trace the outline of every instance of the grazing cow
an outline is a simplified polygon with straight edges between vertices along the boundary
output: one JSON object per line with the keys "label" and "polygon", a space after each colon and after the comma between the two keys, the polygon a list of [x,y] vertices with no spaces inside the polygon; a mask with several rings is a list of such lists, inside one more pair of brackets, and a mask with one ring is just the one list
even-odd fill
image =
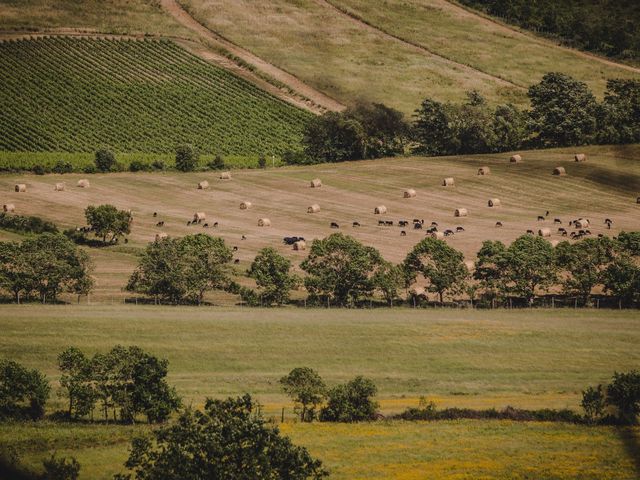
{"label": "grazing cow", "polygon": [[163,227],[165,223],[164,221],[161,221],[157,223],[156,226],[157,227]]}
{"label": "grazing cow", "polygon": [[572,221],[569,221],[568,225],[571,226],[572,226],[575,220],[570,220]]}
{"label": "grazing cow", "polygon": [[124,243],[127,244],[128,244],[128,238],[124,238]]}
{"label": "grazing cow", "polygon": [[586,229],[584,235],[590,235],[592,234],[590,230],[588,229]]}
{"label": "grazing cow", "polygon": [[385,226],[385,221],[383,220],[378,220],[378,226]]}
{"label": "grazing cow", "polygon": [[613,223],[611,219],[607,218],[604,223],[606,224],[608,229],[612,229],[611,228],[612,223]]}
{"label": "grazing cow", "polygon": [[393,226],[393,221],[385,221],[385,225],[388,226]]}
{"label": "grazing cow", "polygon": [[426,231],[427,234],[433,233],[438,231],[437,227],[433,226],[434,227],[429,227]]}
{"label": "grazing cow", "polygon": [[408,221],[404,220],[400,220],[399,222],[398,220],[398,226],[401,227],[406,227],[408,225]]}
{"label": "grazing cow", "polygon": [[434,221],[432,221],[431,224],[431,226],[433,226],[437,227],[438,225],[438,223]]}
{"label": "grazing cow", "polygon": [[301,237],[297,237],[298,239],[298,241],[305,241],[305,238],[300,236]]}
{"label": "grazing cow", "polygon": [[416,222],[416,224],[415,222],[413,226],[414,228],[415,229],[422,229],[423,227],[423,226],[420,222]]}
{"label": "grazing cow", "polygon": [[586,231],[583,229],[582,229],[578,231],[578,235],[582,235],[581,236],[586,234]]}
{"label": "grazing cow", "polygon": [[208,228],[209,226],[209,224],[208,223],[204,223],[203,226],[203,228]]}
{"label": "grazing cow", "polygon": [[447,236],[449,236],[454,235],[454,231],[450,229],[448,229],[444,231],[444,235]]}
{"label": "grazing cow", "polygon": [[547,216],[548,217],[550,213],[547,209],[545,216]]}
{"label": "grazing cow", "polygon": [[569,236],[571,236],[569,237],[573,239],[577,236],[576,232],[571,232]]}
{"label": "grazing cow", "polygon": [[234,259],[234,264],[239,264],[240,260],[238,259]]}
{"label": "grazing cow", "polygon": [[529,229],[529,230],[526,231],[526,234],[530,234],[533,235],[534,233],[534,231]]}
{"label": "grazing cow", "polygon": [[233,250],[232,248],[233,252],[234,252],[238,251],[238,247],[237,246],[233,246]]}
{"label": "grazing cow", "polygon": [[189,226],[193,223],[190,221],[189,221],[187,222],[187,226]]}
{"label": "grazing cow", "polygon": [[247,237],[244,235],[242,235],[241,240],[246,240]]}
{"label": "grazing cow", "polygon": [[416,223],[423,223],[419,220],[421,219],[418,219],[414,218],[413,221],[414,225]]}
{"label": "grazing cow", "polygon": [[352,223],[352,226],[355,227],[359,227],[361,226],[359,222],[356,221]]}
{"label": "grazing cow", "polygon": [[562,224],[562,223],[561,219],[557,218],[554,218],[554,224]]}
{"label": "grazing cow", "polygon": [[219,224],[218,222],[215,222],[213,225],[214,228],[217,228]]}
{"label": "grazing cow", "polygon": [[298,237],[284,237],[283,239],[283,243],[287,245],[292,245],[296,242],[298,241]]}
{"label": "grazing cow", "polygon": [[559,228],[558,228],[557,232],[560,233],[566,233],[566,229],[562,227],[561,227]]}
{"label": "grazing cow", "polygon": [[502,227],[503,225],[503,223],[499,221],[497,222],[496,222],[495,226],[498,227]]}
{"label": "grazing cow", "polygon": [[406,236],[406,231],[404,230],[403,229],[400,233],[401,236]]}
{"label": "grazing cow", "polygon": [[456,226],[456,232],[464,232],[465,230],[462,226],[458,226],[457,228]]}
{"label": "grazing cow", "polygon": [[154,212],[153,215],[153,217],[157,217],[157,212]]}
{"label": "grazing cow", "polygon": [[330,228],[334,229],[338,229],[340,228],[339,225],[335,222],[331,222],[330,227]]}
{"label": "grazing cow", "polygon": [[599,235],[598,233],[598,238],[603,238],[604,236],[601,232]]}
{"label": "grazing cow", "polygon": [[538,216],[537,219],[539,221],[544,221],[545,219],[545,217],[543,216]]}

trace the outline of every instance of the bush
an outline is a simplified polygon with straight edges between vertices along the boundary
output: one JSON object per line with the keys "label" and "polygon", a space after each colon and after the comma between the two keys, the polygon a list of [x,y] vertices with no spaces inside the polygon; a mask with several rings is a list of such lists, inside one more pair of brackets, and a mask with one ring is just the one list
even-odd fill
{"label": "bush", "polygon": [[176,151],[176,155],[175,159],[176,169],[183,172],[187,172],[194,171],[198,164],[199,158],[199,154],[195,147],[191,145],[186,144],[177,147]]}
{"label": "bush", "polygon": [[13,231],[19,233],[33,233],[37,234],[46,233],[58,233],[58,228],[54,223],[46,221],[37,216],[31,216],[11,215],[0,211],[0,228]]}
{"label": "bush", "polygon": [[84,167],[82,171],[87,174],[93,174],[97,173],[98,170],[95,165],[88,165]]}
{"label": "bush", "polygon": [[559,410],[547,409],[533,410],[519,409],[509,406],[501,410],[492,409],[478,410],[466,408],[449,408],[438,411],[433,403],[426,406],[418,408],[412,407],[407,409],[402,413],[394,417],[395,418],[410,421],[418,421],[456,420],[463,419],[489,420],[532,421],[579,423],[583,421],[582,417],[571,410],[565,409]]}
{"label": "bush", "polygon": [[32,172],[37,175],[43,175],[49,173],[51,173],[51,169],[42,165],[39,164],[32,167]]}
{"label": "bush", "polygon": [[635,370],[627,373],[614,373],[613,380],[607,387],[607,394],[606,403],[614,407],[617,411],[618,420],[626,424],[633,424],[637,423],[639,412],[640,414],[640,372]]}
{"label": "bush", "polygon": [[52,169],[53,173],[61,174],[72,173],[73,171],[73,165],[69,162],[62,161],[58,161],[53,167]]}
{"label": "bush", "polygon": [[225,163],[223,157],[219,155],[216,155],[214,159],[209,162],[208,161],[207,167],[212,170],[220,170],[225,169]]}
{"label": "bush", "polygon": [[140,160],[134,160],[130,163],[129,167],[129,171],[134,172],[144,171],[148,171],[151,170],[151,165],[148,164]]}
{"label": "bush", "polygon": [[266,168],[266,159],[264,155],[261,155],[258,159],[258,167],[262,169]]}
{"label": "bush", "polygon": [[152,169],[157,170],[165,170],[166,166],[164,161],[159,159],[154,161],[153,161],[151,165]]}
{"label": "bush", "polygon": [[101,149],[95,152],[95,166],[98,171],[103,172],[107,172],[111,171],[116,164],[116,160],[115,155],[112,151],[105,149]]}
{"label": "bush", "polygon": [[585,418],[591,423],[598,421],[603,415],[606,403],[606,400],[602,385],[598,385],[597,387],[589,387],[584,391],[582,392],[583,396],[581,403],[581,405],[585,412]]}
{"label": "bush", "polygon": [[43,417],[46,402],[49,398],[50,386],[44,375],[37,370],[29,370],[16,362],[8,360],[0,360],[0,418],[11,418],[20,419],[25,418],[36,420]]}
{"label": "bush", "polygon": [[370,398],[377,394],[377,389],[372,380],[359,376],[344,385],[339,385],[329,390],[327,405],[321,410],[320,421],[347,422],[354,422],[375,420],[377,413],[378,404]]}
{"label": "bush", "polygon": [[303,151],[294,151],[288,150],[283,153],[282,158],[283,162],[287,165],[301,165],[311,163],[307,158]]}
{"label": "bush", "polygon": [[49,459],[43,461],[44,473],[41,478],[44,480],[77,480],[79,477],[80,465],[75,458],[71,457],[68,461],[65,457],[57,459],[53,454]]}

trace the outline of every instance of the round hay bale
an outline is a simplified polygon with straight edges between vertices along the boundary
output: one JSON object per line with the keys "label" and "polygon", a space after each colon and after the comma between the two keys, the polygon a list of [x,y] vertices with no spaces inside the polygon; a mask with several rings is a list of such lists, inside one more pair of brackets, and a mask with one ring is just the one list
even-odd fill
{"label": "round hay bale", "polygon": [[27,190],[27,188],[26,184],[16,184],[15,187],[15,192],[26,192]]}
{"label": "round hay bale", "polygon": [[454,178],[452,177],[448,177],[443,179],[442,186],[446,187],[453,186],[454,184]]}
{"label": "round hay bale", "polygon": [[483,166],[478,169],[477,175],[481,176],[490,175],[490,168],[487,166]]}
{"label": "round hay bale", "polygon": [[555,167],[553,171],[553,175],[558,176],[564,176],[566,175],[566,171],[564,167],[558,166],[559,167]]}
{"label": "round hay bale", "polygon": [[404,198],[411,198],[416,197],[417,194],[415,189],[413,189],[409,188],[411,189],[406,189],[403,194]]}
{"label": "round hay bale", "polygon": [[155,236],[155,242],[157,242],[162,240],[169,237],[168,236],[166,233],[165,233],[157,233]]}
{"label": "round hay bale", "polygon": [[205,220],[206,218],[206,214],[203,212],[195,212],[193,217],[193,221],[196,222],[200,222]]}
{"label": "round hay bale", "polygon": [[84,188],[88,188],[90,187],[90,183],[88,179],[79,179],[77,183],[77,187]]}
{"label": "round hay bale", "polygon": [[457,217],[464,217],[468,216],[468,210],[465,208],[459,208],[455,210],[454,216]]}
{"label": "round hay bale", "polygon": [[269,227],[271,226],[271,222],[270,219],[266,218],[260,218],[258,221],[258,226],[261,227]]}
{"label": "round hay bale", "polygon": [[14,212],[15,210],[15,205],[11,203],[9,203],[3,205],[3,211],[8,213],[10,212]]}
{"label": "round hay bale", "polygon": [[322,187],[322,181],[318,178],[311,180],[310,185],[311,188],[318,188]]}
{"label": "round hay bale", "polygon": [[582,218],[579,219],[574,222],[575,228],[581,229],[590,227],[590,223],[589,220]]}
{"label": "round hay bale", "polygon": [[383,214],[387,213],[387,207],[383,205],[380,205],[374,208],[374,214]]}
{"label": "round hay bale", "polygon": [[418,286],[413,286],[409,291],[410,295],[416,297],[426,297],[426,291],[424,287]]}
{"label": "round hay bale", "polygon": [[246,210],[251,208],[252,207],[252,203],[248,201],[245,201],[240,203],[240,209],[242,210]]}
{"label": "round hay bale", "polygon": [[231,178],[231,172],[227,171],[228,172],[221,172],[219,178],[222,180],[230,180]]}
{"label": "round hay bale", "polygon": [[501,206],[501,202],[500,199],[496,198],[493,198],[488,200],[488,206],[491,207],[497,207]]}
{"label": "round hay bale", "polygon": [[510,156],[510,163],[518,163],[522,162],[522,156],[518,154],[517,154]]}
{"label": "round hay bale", "polygon": [[54,187],[54,191],[64,191],[65,189],[65,184],[63,183],[56,183]]}
{"label": "round hay bale", "polygon": [[538,230],[538,235],[542,237],[551,237],[551,232],[550,228],[546,228],[546,227]]}
{"label": "round hay bale", "polygon": [[202,189],[202,190],[210,188],[209,187],[209,182],[205,180],[198,183],[197,189]]}
{"label": "round hay bale", "polygon": [[306,250],[306,242],[302,240],[298,241],[293,244],[293,250],[300,251]]}
{"label": "round hay bale", "polygon": [[314,204],[310,206],[309,206],[307,210],[308,213],[316,213],[320,212],[320,207],[318,204]]}
{"label": "round hay bale", "polygon": [[588,159],[587,158],[586,154],[582,153],[578,153],[580,154],[576,154],[574,157],[575,162],[584,162]]}
{"label": "round hay bale", "polygon": [[469,272],[471,272],[475,270],[475,262],[474,262],[470,260],[465,260],[464,262],[465,266]]}
{"label": "round hay bale", "polygon": [[433,232],[430,234],[431,238],[437,239],[439,240],[443,240],[445,237],[443,232],[437,231],[438,232]]}

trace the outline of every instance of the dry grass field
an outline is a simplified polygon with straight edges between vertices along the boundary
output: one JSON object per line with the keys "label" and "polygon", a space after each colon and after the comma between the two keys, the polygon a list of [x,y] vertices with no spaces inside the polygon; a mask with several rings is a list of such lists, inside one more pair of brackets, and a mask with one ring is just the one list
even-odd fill
{"label": "dry grass field", "polygon": [[[80,174],[38,176],[26,174],[0,176],[0,203],[14,203],[18,214],[37,215],[67,228],[84,225],[84,209],[91,204],[112,203],[121,209],[133,209],[134,221],[129,244],[90,250],[96,264],[97,290],[94,298],[123,296],[121,289],[135,265],[135,254],[160,232],[175,236],[204,232],[224,238],[230,246],[238,246],[239,269],[246,268],[260,248],[273,245],[297,264],[306,255],[282,244],[282,236],[300,235],[310,240],[334,233],[329,224],[337,221],[341,231],[379,249],[389,261],[400,262],[425,233],[408,226],[406,236],[400,237],[400,227],[378,227],[377,220],[425,219],[425,226],[436,220],[442,229],[463,226],[466,231],[447,238],[447,242],[473,260],[484,239],[495,239],[509,242],[530,229],[552,227],[553,239],[561,239],[552,223],[555,217],[561,218],[565,225],[570,219],[582,216],[592,219],[592,234],[615,235],[619,230],[640,230],[640,205],[635,203],[640,190],[639,146],[591,147],[583,150],[590,156],[586,163],[573,162],[574,148],[523,152],[524,163],[509,164],[509,154],[430,158],[416,157],[258,170],[233,171],[232,180],[220,180],[217,172],[177,173],[124,173],[88,176],[92,187],[84,189],[75,186]],[[216,229],[186,225],[196,211],[206,212],[208,224],[219,223]],[[567,177],[552,176],[552,169],[559,164],[566,167]],[[260,217],[270,217],[273,226],[267,228],[257,227]],[[491,168],[491,176],[477,176],[477,169],[485,164]],[[404,188],[415,188],[418,196],[408,199],[402,198]],[[457,207],[467,208],[470,216],[463,218],[453,217]],[[442,178],[454,176],[455,187],[441,187]],[[388,207],[387,215],[374,215],[374,207],[381,204]],[[14,183],[27,183],[27,193],[13,192]],[[322,207],[320,213],[308,214],[307,207],[316,202]],[[316,177],[322,178],[323,187],[309,188],[309,181]],[[207,191],[195,188],[200,180],[208,180],[212,186]],[[487,207],[488,200],[495,197],[501,199],[502,207]],[[53,192],[55,182],[66,182],[67,191]],[[248,210],[239,210],[241,201],[252,201],[253,207]],[[605,217],[615,221],[610,231],[604,224]],[[551,214],[543,223],[536,220],[548,210]],[[156,228],[156,222],[166,221],[164,228]],[[362,227],[352,228],[353,221],[359,221]],[[495,228],[496,221],[504,222],[502,228]]]}
{"label": "dry grass field", "polygon": [[[252,393],[261,403],[266,416],[280,419],[281,407],[286,407],[282,431],[324,461],[335,479],[478,479],[634,479],[640,471],[636,456],[640,448],[640,431],[555,423],[518,423],[499,421],[405,422],[384,421],[354,425],[324,424],[302,425],[293,421],[292,404],[279,390],[277,379],[294,367],[304,365],[316,368],[330,386],[361,373],[375,380],[382,412],[387,415],[415,405],[422,394],[441,407],[499,408],[509,405],[527,408],[578,408],[582,388],[608,380],[614,372],[636,368],[640,361],[640,328],[636,312],[579,310],[479,311],[389,309],[365,310],[331,310],[116,306],[0,306],[0,355],[44,371],[55,386],[48,411],[64,407],[64,399],[57,396],[56,354],[69,345],[77,345],[88,353],[103,352],[115,344],[135,344],[170,361],[169,379],[188,405],[201,406],[205,398]],[[15,445],[25,463],[35,469],[52,452],[75,457],[82,463],[82,480],[106,480],[121,469],[131,437],[146,431],[147,427],[59,424],[47,422],[0,425],[0,444]]]}

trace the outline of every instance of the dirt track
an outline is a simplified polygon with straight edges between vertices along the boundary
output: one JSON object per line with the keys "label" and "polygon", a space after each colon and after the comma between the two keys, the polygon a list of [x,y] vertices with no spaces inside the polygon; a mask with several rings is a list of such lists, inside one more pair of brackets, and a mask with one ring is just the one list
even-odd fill
{"label": "dirt track", "polygon": [[306,84],[299,79],[248,51],[236,45],[207,28],[195,19],[175,0],[161,0],[161,4],[165,11],[173,16],[179,23],[197,33],[204,40],[227,51],[283,84],[310,101],[315,105],[331,111],[341,111],[346,107],[332,98]]}

